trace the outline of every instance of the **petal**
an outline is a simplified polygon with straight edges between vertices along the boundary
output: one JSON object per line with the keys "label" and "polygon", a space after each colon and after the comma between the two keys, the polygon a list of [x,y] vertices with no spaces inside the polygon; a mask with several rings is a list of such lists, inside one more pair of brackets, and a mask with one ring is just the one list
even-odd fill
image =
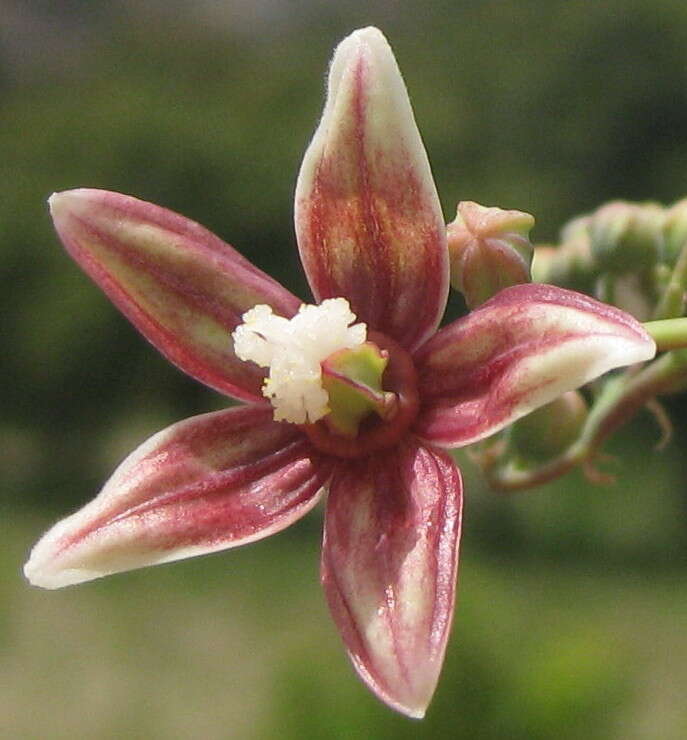
{"label": "petal", "polygon": [[615,368],[651,359],[656,351],[655,344],[639,323],[626,313],[581,294],[547,285],[527,284],[506,289],[475,311],[438,332],[416,355],[423,406],[415,426],[416,433],[435,443],[450,446],[465,445],[490,435],[535,409]]}
{"label": "petal", "polygon": [[367,322],[370,328],[386,333],[407,348],[414,348],[434,332],[443,313],[448,289],[448,257],[444,220],[427,158],[413,115],[407,92],[391,50],[382,33],[371,27],[350,34],[337,48],[330,69],[328,95],[321,122],[304,157],[296,189],[295,222],[301,257],[316,300],[331,297],[346,296],[359,320]]}
{"label": "petal", "polygon": [[295,426],[271,421],[271,409],[254,406],[205,414],[177,423],[153,436],[121,464],[98,496],[83,509],[55,525],[36,545],[24,570],[28,579],[36,586],[56,588],[126,570],[217,551],[257,540],[285,528],[315,506],[329,472]]}
{"label": "petal", "polygon": [[260,390],[265,372],[253,364],[240,361],[234,354],[230,333],[240,322],[242,313],[259,303],[270,305],[277,313],[290,317],[298,308],[300,301],[237,253],[234,249],[196,223],[165,209],[125,195],[90,189],[79,189],[55,194],[50,199],[51,211],[57,232],[71,255],[145,337],[172,362],[188,374],[220,392],[246,400],[262,399]]}
{"label": "petal", "polygon": [[462,503],[462,486],[459,472],[448,455],[410,441],[383,459],[375,457],[342,465],[334,474],[327,506],[322,563],[322,580],[332,615],[341,633],[351,659],[362,679],[381,700],[411,717],[422,717],[437,683],[453,615]]}

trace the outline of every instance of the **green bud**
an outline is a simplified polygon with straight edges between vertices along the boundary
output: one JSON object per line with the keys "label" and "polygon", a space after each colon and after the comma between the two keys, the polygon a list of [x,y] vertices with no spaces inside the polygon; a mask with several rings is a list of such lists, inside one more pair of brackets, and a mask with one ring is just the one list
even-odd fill
{"label": "green bud", "polygon": [[687,243],[687,198],[677,202],[666,211],[664,223],[664,242],[665,252],[664,259],[669,265],[674,266],[679,256],[682,249]]}
{"label": "green bud", "polygon": [[536,282],[553,284],[576,290],[580,292],[589,293],[593,290],[595,279],[593,258],[591,254],[589,236],[585,233],[576,235],[574,239],[563,243],[558,247],[543,245],[536,245],[532,269],[532,279]]}
{"label": "green bud", "polygon": [[659,295],[660,285],[656,279],[659,272],[657,264],[653,271],[645,272],[626,273],[619,275],[604,275],[599,279],[595,292],[596,297],[603,302],[611,304],[632,315],[640,322],[648,321],[653,315]]}
{"label": "green bud", "polygon": [[528,236],[535,219],[529,214],[514,210],[505,210],[495,207],[486,207],[470,201],[458,203],[456,218],[447,228],[448,244],[451,267],[451,284],[464,295],[468,307],[473,309],[505,288],[516,284],[529,282],[533,249]]}
{"label": "green bud", "polygon": [[580,240],[589,244],[589,227],[591,216],[587,214],[574,217],[564,224],[560,231],[560,237],[561,245],[566,245],[570,243],[576,243]]}
{"label": "green bud", "polygon": [[588,226],[589,216],[579,216],[569,221],[561,228],[560,246],[536,245],[532,268],[532,278],[535,282],[552,284],[590,294],[593,290],[596,278],[594,261],[591,252]]}
{"label": "green bud", "polygon": [[587,403],[578,391],[568,391],[552,402],[534,411],[513,424],[510,430],[509,447],[522,461],[539,463],[547,461],[561,454],[578,439],[588,415]]}
{"label": "green bud", "polygon": [[536,245],[534,248],[533,260],[531,266],[531,277],[534,282],[545,283],[552,283],[553,281],[548,278],[554,269],[559,249],[552,245]]}
{"label": "green bud", "polygon": [[603,206],[590,216],[588,228],[591,242],[591,251],[601,270],[614,274],[618,274],[651,269],[662,258],[663,248],[663,232],[664,210],[659,205],[652,203],[641,204],[622,201],[614,201]]}

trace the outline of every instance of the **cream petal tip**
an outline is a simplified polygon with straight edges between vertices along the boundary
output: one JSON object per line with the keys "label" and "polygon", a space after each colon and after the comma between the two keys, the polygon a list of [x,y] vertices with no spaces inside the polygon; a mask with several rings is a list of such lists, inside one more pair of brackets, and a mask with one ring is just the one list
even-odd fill
{"label": "cream petal tip", "polygon": [[90,581],[111,574],[112,570],[89,567],[84,563],[82,567],[76,562],[71,563],[71,567],[60,567],[59,556],[55,555],[51,546],[51,541],[46,537],[38,542],[31,551],[30,556],[23,568],[23,574],[31,585],[49,590],[53,590]]}
{"label": "cream petal tip", "polygon": [[24,575],[31,585],[48,590],[54,590],[69,586],[78,584],[101,577],[102,574],[83,570],[73,569],[69,569],[61,571],[56,571],[43,567],[39,564],[34,564],[30,559],[25,565],[23,571]]}
{"label": "cream petal tip", "polygon": [[33,586],[51,590],[57,589],[65,586],[80,582],[82,578],[76,578],[68,572],[55,571],[48,567],[42,562],[40,557],[36,557],[35,548],[28,561],[24,566],[23,571],[25,577],[29,582]]}
{"label": "cream petal tip", "polygon": [[61,562],[56,544],[61,536],[67,529],[68,518],[55,524],[35,545],[31,551],[29,558],[23,568],[24,575],[31,585],[46,589],[52,590],[76,584],[97,578],[104,574],[85,567],[61,567]]}
{"label": "cream petal tip", "polygon": [[84,188],[75,189],[55,192],[48,198],[48,204],[51,216],[53,221],[57,221],[62,217],[69,213],[73,214],[79,210],[78,206],[80,203],[85,205],[87,200],[88,195],[93,193],[92,189]]}
{"label": "cream petal tip", "polygon": [[65,191],[61,192],[55,192],[51,194],[47,201],[50,212],[54,219],[58,213],[63,210],[64,206],[65,197]]}
{"label": "cream petal tip", "polygon": [[366,43],[370,45],[382,45],[387,48],[389,45],[385,36],[377,27],[372,26],[368,26],[363,28],[355,30],[348,36],[343,39],[338,46],[338,50],[346,45],[350,45],[362,43]]}
{"label": "cream petal tip", "polygon": [[[347,62],[356,60],[360,54],[370,54],[378,59],[385,57],[396,66],[395,59],[389,43],[383,33],[376,27],[370,26],[355,31],[341,41],[335,50],[332,62],[333,81],[338,82],[341,75],[341,68],[345,67]],[[338,74],[336,71],[339,67]]]}
{"label": "cream petal tip", "polygon": [[386,70],[390,68],[400,77],[398,69],[393,52],[386,38],[380,30],[373,26],[369,26],[355,31],[341,41],[336,48],[330,65],[328,86],[329,90],[328,99],[328,104],[331,105],[332,101],[337,95],[343,79],[349,74],[358,62],[360,58],[365,57],[379,70]]}
{"label": "cream petal tip", "polygon": [[420,720],[424,719],[426,713],[427,705],[417,706],[406,706],[388,699],[381,698],[391,707],[411,719]]}

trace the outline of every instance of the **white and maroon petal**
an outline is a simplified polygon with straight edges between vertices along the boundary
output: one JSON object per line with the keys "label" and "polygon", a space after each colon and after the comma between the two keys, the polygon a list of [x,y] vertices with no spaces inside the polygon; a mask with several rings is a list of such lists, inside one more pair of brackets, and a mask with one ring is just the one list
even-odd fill
{"label": "white and maroon petal", "polygon": [[624,312],[578,293],[547,285],[529,284],[506,289],[475,311],[441,330],[419,350],[415,357],[419,375],[419,387],[423,405],[414,428],[418,435],[437,444],[448,446],[460,446],[485,438],[533,410],[615,368],[649,360],[655,355],[655,343],[636,320]]}
{"label": "white and maroon petal", "polygon": [[245,400],[262,399],[260,389],[265,372],[253,364],[240,361],[234,354],[230,333],[240,322],[243,313],[259,303],[271,306],[276,313],[289,317],[297,310],[300,301],[217,237],[198,224],[166,209],[122,194],[90,189],[80,189],[54,194],[50,200],[51,212],[58,233],[69,253],[147,339],[171,361],[188,374],[220,392]]}
{"label": "white and maroon petal", "polygon": [[217,551],[255,541],[285,528],[314,507],[330,473],[326,462],[322,461],[295,426],[273,422],[270,409],[251,405],[202,415],[177,423],[150,438],[121,464],[98,496],[81,510],[57,524],[35,545],[24,572],[32,584],[54,589],[118,572]]}
{"label": "white and maroon petal", "polygon": [[333,475],[327,507],[322,562],[322,580],[329,606],[357,672],[374,693],[393,708],[413,717],[422,717],[434,691],[440,672],[453,615],[462,503],[462,486],[459,470],[445,453],[423,446],[410,439],[389,454],[341,464]]}
{"label": "white and maroon petal", "polygon": [[298,179],[295,201],[295,224],[302,261],[316,300],[340,296],[347,297],[356,316],[370,327],[388,335],[407,348],[415,348],[436,329],[444,309],[448,288],[448,256],[444,221],[427,157],[416,125],[407,92],[390,47],[381,32],[371,27],[351,33],[337,48],[330,68],[328,94],[321,122],[306,153]]}

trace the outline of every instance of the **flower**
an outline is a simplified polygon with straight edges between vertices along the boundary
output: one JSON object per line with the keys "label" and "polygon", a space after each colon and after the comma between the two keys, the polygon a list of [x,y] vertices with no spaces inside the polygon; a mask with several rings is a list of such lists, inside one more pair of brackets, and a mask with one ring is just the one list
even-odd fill
{"label": "flower", "polygon": [[[539,406],[613,368],[652,358],[656,346],[635,320],[622,312],[576,293],[549,286],[525,284],[506,289],[462,319],[438,330],[448,293],[449,265],[445,226],[430,169],[397,64],[383,35],[373,27],[354,32],[340,44],[332,60],[325,111],[304,159],[296,187],[295,223],[302,262],[320,312],[301,306],[298,299],[201,226],[164,209],[121,194],[85,189],[55,194],[50,201],[55,226],[68,251],[138,329],[172,362],[205,385],[247,403],[179,422],[152,437],[124,460],[93,502],[55,526],[37,543],[24,570],[31,582],[50,589],[133,568],[216,551],[263,538],[301,518],[327,492],[321,578],[329,606],[355,668],[370,688],[390,706],[413,717],[422,717],[437,682],[452,620],[462,505],[461,474],[446,449],[483,439]],[[339,316],[336,340],[321,358],[322,335],[299,326],[319,326],[332,305]],[[362,409],[360,419],[344,418],[350,402]],[[286,399],[286,406],[271,408],[273,398]],[[345,328],[356,319],[365,329]],[[306,345],[314,350],[303,360]]]}

